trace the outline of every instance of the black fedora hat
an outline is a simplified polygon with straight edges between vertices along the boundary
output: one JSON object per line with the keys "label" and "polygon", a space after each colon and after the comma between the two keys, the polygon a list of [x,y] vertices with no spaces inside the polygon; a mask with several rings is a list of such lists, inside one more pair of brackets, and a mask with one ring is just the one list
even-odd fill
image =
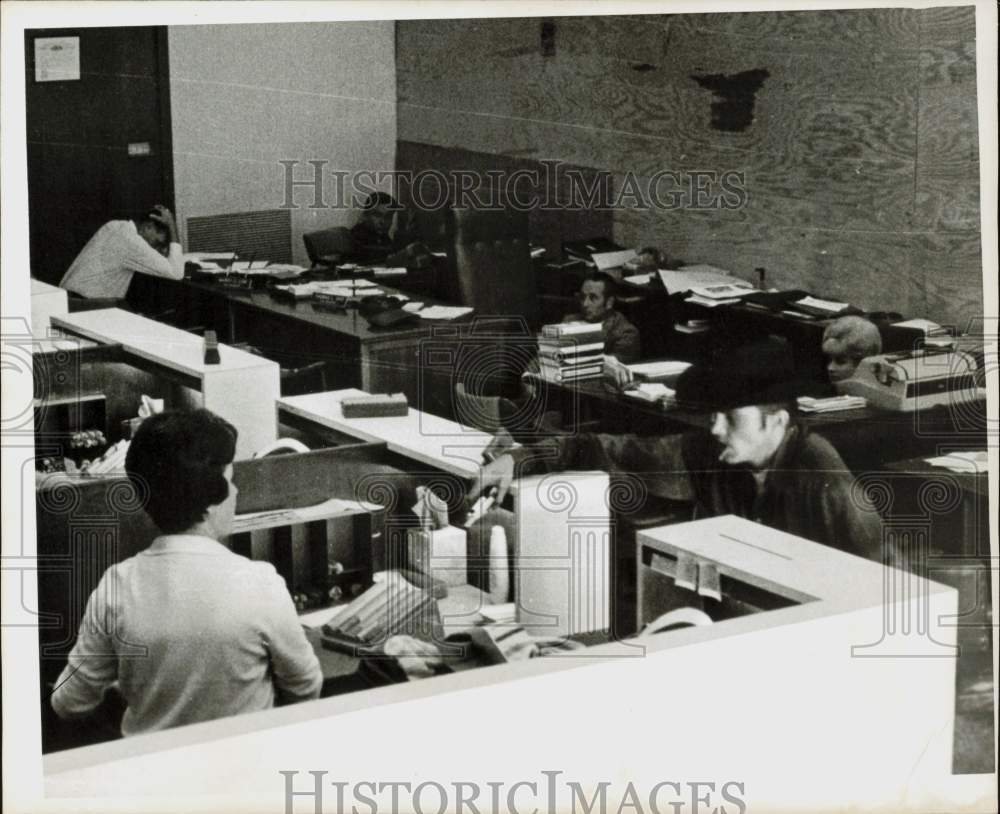
{"label": "black fedora hat", "polygon": [[744,406],[792,402],[797,396],[815,393],[816,383],[806,381],[796,376],[793,355],[786,342],[768,339],[732,349],[725,357],[709,365],[695,365],[685,370],[677,380],[675,388],[677,401],[681,407],[706,412],[724,411]]}

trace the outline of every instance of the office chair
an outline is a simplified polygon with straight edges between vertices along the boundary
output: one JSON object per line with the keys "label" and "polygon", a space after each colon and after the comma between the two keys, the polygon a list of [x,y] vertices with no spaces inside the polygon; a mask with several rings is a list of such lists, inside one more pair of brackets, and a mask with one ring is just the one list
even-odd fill
{"label": "office chair", "polygon": [[538,294],[528,239],[528,213],[520,211],[485,211],[469,209],[451,209],[446,219],[447,251],[447,272],[444,276],[441,294],[445,299],[475,308],[480,315],[498,315],[525,323],[532,329],[537,327],[539,317]]}
{"label": "office chair", "polygon": [[349,229],[341,226],[303,234],[303,240],[308,256],[313,267],[334,265],[354,251],[354,243]]}
{"label": "office chair", "polygon": [[459,382],[455,385],[456,401],[456,418],[460,423],[483,432],[496,433],[501,429],[500,412],[500,398],[496,396],[479,396],[468,393],[463,383]]}

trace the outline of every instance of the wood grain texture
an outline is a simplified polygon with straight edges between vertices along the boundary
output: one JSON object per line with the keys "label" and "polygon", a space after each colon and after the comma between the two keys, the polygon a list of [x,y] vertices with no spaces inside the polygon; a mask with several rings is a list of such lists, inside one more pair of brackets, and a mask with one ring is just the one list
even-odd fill
{"label": "wood grain texture", "polygon": [[[927,279],[924,260],[947,247],[978,238],[978,150],[973,9],[912,9],[557,17],[554,56],[540,56],[538,20],[497,22],[497,39],[486,46],[486,21],[455,21],[410,33],[410,23],[398,24],[399,140],[449,151],[500,155],[520,159],[555,159],[612,173],[616,191],[635,179],[641,187],[663,170],[685,178],[697,171],[743,173],[746,199],[733,209],[684,206],[642,208],[629,201],[613,210],[614,238],[625,245],[661,245],[675,258],[716,263],[749,278],[763,265],[772,285],[809,288],[872,308],[953,315],[981,296],[978,284],[959,298],[946,294],[970,286],[972,257]],[[693,77],[767,70],[768,74],[753,96],[753,119],[743,130],[724,132],[713,125],[713,106],[720,98]],[[450,56],[469,43],[483,44],[474,66],[455,72]]]}
{"label": "wood grain texture", "polygon": [[960,85],[925,86],[921,90],[920,106],[917,133],[917,157],[919,161],[939,165],[967,165],[978,161],[978,115],[975,83],[964,83]]}
{"label": "wood grain texture", "polygon": [[779,48],[787,50],[811,50],[818,45],[831,48],[876,46],[881,47],[909,47],[915,42],[919,29],[919,19],[914,9],[869,9],[752,13],[724,13],[677,15],[676,24],[679,35],[691,30],[738,36],[748,40],[773,41]]}
{"label": "wood grain texture", "polygon": [[921,40],[925,42],[935,41],[946,42],[975,41],[975,6],[965,6],[940,7],[923,9],[919,11],[919,29]]}
{"label": "wood grain texture", "polygon": [[[943,324],[950,324],[965,330],[971,322],[983,316],[983,272],[980,234],[976,232],[951,233],[919,233],[914,238],[912,253],[914,267],[923,273],[926,291],[926,316]],[[991,310],[995,313],[995,303]]]}
{"label": "wood grain texture", "polygon": [[944,232],[977,232],[980,227],[980,168],[978,162],[965,165],[917,165],[914,222],[916,228]]}
{"label": "wood grain texture", "polygon": [[959,42],[935,43],[921,46],[919,54],[920,72],[919,78],[922,85],[927,86],[942,84],[952,85],[970,82],[974,83],[976,78],[976,46],[973,40]]}

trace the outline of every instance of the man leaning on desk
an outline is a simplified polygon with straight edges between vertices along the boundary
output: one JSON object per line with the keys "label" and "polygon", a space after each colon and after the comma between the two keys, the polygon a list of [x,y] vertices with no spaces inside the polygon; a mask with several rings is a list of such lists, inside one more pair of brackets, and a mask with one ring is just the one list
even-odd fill
{"label": "man leaning on desk", "polygon": [[876,561],[883,560],[880,516],[830,443],[796,423],[792,403],[802,386],[794,378],[793,360],[784,344],[765,342],[739,349],[720,367],[690,367],[676,383],[677,400],[711,414],[709,430],[662,437],[587,434],[556,437],[502,456],[483,468],[471,491],[473,495],[497,485],[502,500],[516,472],[526,474],[534,468],[591,469],[640,475],[659,496],[693,502],[697,517],[733,514]]}
{"label": "man leaning on desk", "polygon": [[120,299],[125,297],[135,272],[174,279],[182,279],[184,272],[184,262],[174,216],[166,206],[158,205],[136,221],[126,220],[110,221],[101,227],[79,253],[61,280],[59,286],[85,298],[105,298]]}
{"label": "man leaning on desk", "polygon": [[299,701],[318,697],[323,682],[318,660],[304,633],[284,582],[271,564],[252,561],[231,552],[220,540],[230,534],[237,492],[231,478],[237,432],[228,422],[206,410],[165,412],[144,420],[130,445],[125,464],[129,479],[146,502],[145,509],[162,533],[146,550],[109,568],[89,599],[76,642],[50,701],[60,718],[84,718],[99,708],[106,691],[116,684],[127,706],[120,729],[127,736],[269,708],[274,704],[276,687],[284,700]]}

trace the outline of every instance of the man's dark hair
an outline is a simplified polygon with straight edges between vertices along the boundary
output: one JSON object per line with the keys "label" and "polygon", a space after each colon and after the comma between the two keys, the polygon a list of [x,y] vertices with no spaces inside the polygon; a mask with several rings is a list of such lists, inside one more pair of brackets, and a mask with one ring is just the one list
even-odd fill
{"label": "man's dark hair", "polygon": [[400,208],[398,203],[393,196],[388,193],[380,191],[377,191],[368,195],[361,207],[363,211],[367,211],[384,206],[394,209]]}
{"label": "man's dark hair", "polygon": [[617,296],[617,284],[614,278],[604,272],[599,271],[595,271],[590,273],[585,277],[584,282],[599,282],[603,284],[603,291],[605,299]]}
{"label": "man's dark hair", "polygon": [[169,236],[169,231],[165,225],[152,216],[158,214],[153,210],[146,211],[139,217],[135,219],[136,227],[146,225],[151,226],[161,235],[164,240],[168,240]]}
{"label": "man's dark hair", "polygon": [[145,510],[160,530],[167,534],[184,532],[203,520],[208,507],[223,502],[228,495],[228,486],[223,471],[234,459],[237,431],[231,424],[208,410],[198,409],[191,411],[167,411],[150,417],[143,421],[130,444],[125,462],[126,473],[138,492],[147,495]]}

